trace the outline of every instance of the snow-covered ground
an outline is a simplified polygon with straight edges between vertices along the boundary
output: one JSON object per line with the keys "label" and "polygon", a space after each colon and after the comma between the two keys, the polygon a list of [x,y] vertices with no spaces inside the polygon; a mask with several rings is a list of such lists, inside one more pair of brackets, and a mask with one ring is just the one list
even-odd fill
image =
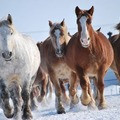
{"label": "snow-covered ground", "polygon": [[[33,120],[120,120],[120,88],[118,80],[117,81],[112,71],[110,69],[105,77],[105,96],[107,103],[108,106],[107,109],[101,110],[88,110],[87,107],[83,106],[80,102],[74,109],[70,110],[69,107],[65,107],[66,111],[66,114],[57,114],[55,108],[55,106],[54,93],[52,99],[47,99],[47,103],[45,105],[41,104],[39,104],[39,106],[38,110],[32,112],[33,114]],[[0,120],[7,120],[4,115],[1,109],[0,110]],[[81,92],[81,91],[79,88],[78,92],[78,96]],[[11,118],[10,120],[12,120]]]}

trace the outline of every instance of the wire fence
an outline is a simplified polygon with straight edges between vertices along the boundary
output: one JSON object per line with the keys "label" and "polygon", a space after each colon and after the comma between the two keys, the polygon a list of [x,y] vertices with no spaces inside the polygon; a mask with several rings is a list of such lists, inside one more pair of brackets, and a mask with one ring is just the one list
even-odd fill
{"label": "wire fence", "polygon": [[[104,93],[106,95],[116,95],[120,94],[120,81],[117,79],[106,79],[104,82],[105,86]],[[95,88],[93,81],[92,83],[91,81],[91,86],[94,91]]]}
{"label": "wire fence", "polygon": [[[116,95],[120,94],[120,81],[117,79],[107,79],[109,80],[105,80],[105,95]],[[111,86],[111,87],[110,88],[110,86]]]}

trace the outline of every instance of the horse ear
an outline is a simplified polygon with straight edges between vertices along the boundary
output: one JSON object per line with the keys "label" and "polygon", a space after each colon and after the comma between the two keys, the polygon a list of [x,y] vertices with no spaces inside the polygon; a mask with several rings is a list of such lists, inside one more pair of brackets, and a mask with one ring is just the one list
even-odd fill
{"label": "horse ear", "polygon": [[94,10],[94,6],[93,6],[87,11],[92,17]]}
{"label": "horse ear", "polygon": [[77,18],[78,16],[80,11],[81,11],[78,6],[76,6],[75,11]]}
{"label": "horse ear", "polygon": [[9,13],[7,19],[7,20],[10,25],[12,24],[12,17]]}
{"label": "horse ear", "polygon": [[52,27],[53,23],[49,20],[49,26]]}
{"label": "horse ear", "polygon": [[63,26],[65,25],[64,18],[63,21],[60,23],[62,27]]}

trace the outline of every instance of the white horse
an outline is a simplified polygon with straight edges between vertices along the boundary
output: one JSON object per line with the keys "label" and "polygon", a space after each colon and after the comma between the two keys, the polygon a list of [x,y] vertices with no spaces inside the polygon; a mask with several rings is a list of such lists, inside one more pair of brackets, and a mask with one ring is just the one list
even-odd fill
{"label": "white horse", "polygon": [[[32,83],[33,83],[39,66],[41,61],[40,58],[40,54],[35,42],[28,37],[19,33],[15,28],[13,24],[12,18],[10,14],[7,17],[7,19],[3,20],[0,21],[0,93],[1,105],[5,115],[8,118],[21,119],[28,120],[32,119],[32,116],[30,108],[30,95]],[[12,99],[14,107],[13,108],[9,101],[10,97]],[[22,113],[21,112],[22,109]]]}

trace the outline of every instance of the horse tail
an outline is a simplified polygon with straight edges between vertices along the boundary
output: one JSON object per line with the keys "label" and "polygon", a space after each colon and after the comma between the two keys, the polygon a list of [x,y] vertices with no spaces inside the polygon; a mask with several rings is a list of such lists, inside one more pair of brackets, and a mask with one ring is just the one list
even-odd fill
{"label": "horse tail", "polygon": [[118,23],[115,28],[119,31],[119,35],[120,33],[120,23]]}

